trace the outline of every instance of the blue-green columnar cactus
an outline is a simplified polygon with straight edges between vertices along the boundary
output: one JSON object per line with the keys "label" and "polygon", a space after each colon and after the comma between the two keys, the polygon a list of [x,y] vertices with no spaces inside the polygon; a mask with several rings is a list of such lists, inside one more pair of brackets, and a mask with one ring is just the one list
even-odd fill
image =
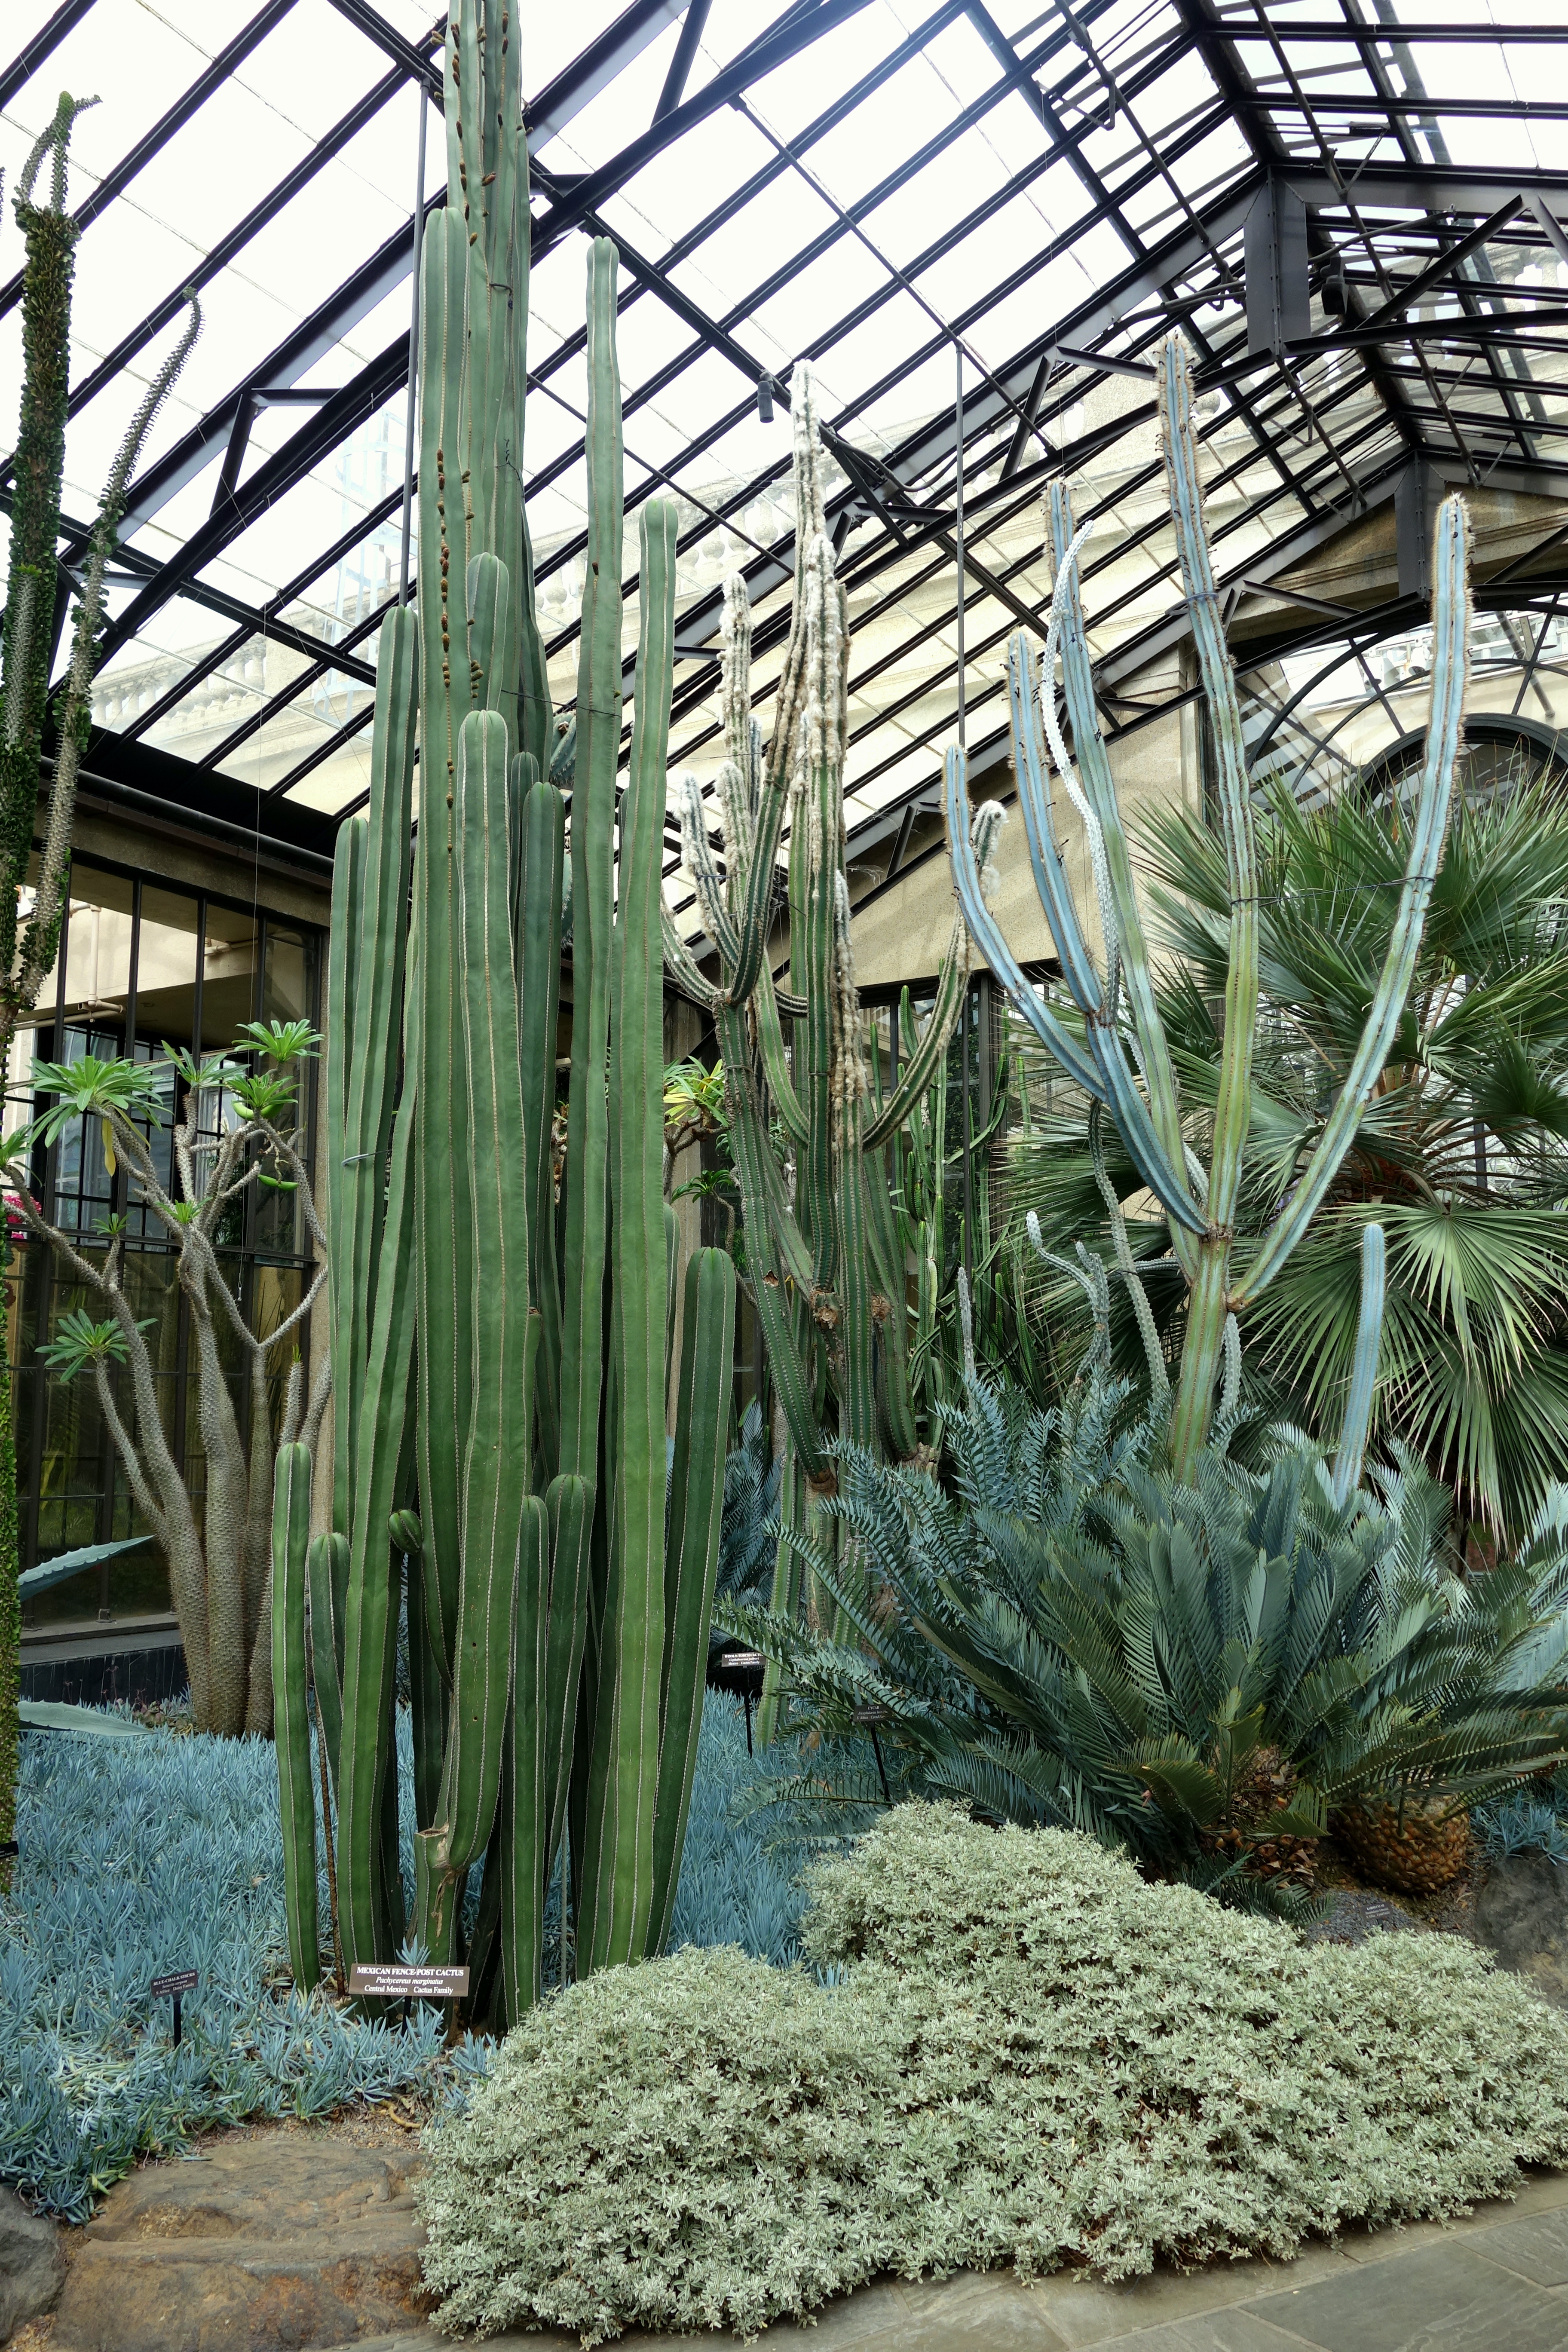
{"label": "blue-green columnar cactus", "polygon": [[[1203,520],[1191,365],[1183,339],[1173,333],[1160,353],[1159,402],[1170,507],[1215,752],[1217,802],[1229,866],[1232,907],[1223,1049],[1207,1172],[1200,1168],[1185,1130],[1172,1054],[1159,1016],[1126,837],[1095,703],[1077,572],[1079,545],[1066,483],[1052,485],[1048,519],[1057,570],[1043,674],[1026,635],[1010,645],[1010,714],[1015,768],[1035,879],[1078,1019],[1070,1031],[1030,989],[987,903],[972,848],[963,753],[951,750],[946,760],[949,845],[960,898],[978,947],[1019,1013],[1087,1094],[1110,1113],[1142,1179],[1168,1213],[1173,1252],[1189,1287],[1185,1338],[1171,1410],[1170,1447],[1177,1469],[1189,1472],[1208,1435],[1230,1318],[1240,1315],[1281,1266],[1329,1192],[1384,1066],[1407,993],[1445,837],[1464,704],[1468,642],[1468,519],[1458,496],[1444,501],[1436,524],[1432,698],[1426,761],[1411,814],[1407,862],[1386,959],[1350,1072],[1293,1190],[1243,1271],[1232,1265],[1233,1232],[1252,1105],[1252,1053],[1258,996],[1257,872],[1254,820],[1237,697]],[[1104,958],[1092,955],[1058,856],[1050,793],[1053,765],[1084,824],[1099,902]],[[1074,755],[1069,756],[1056,710],[1055,671],[1058,653]],[[1341,1465],[1359,1466],[1362,1443],[1352,1410]],[[1380,1268],[1363,1265],[1365,1299],[1381,1297]],[[1363,1312],[1361,1357],[1374,1348],[1381,1310],[1372,1325]]]}

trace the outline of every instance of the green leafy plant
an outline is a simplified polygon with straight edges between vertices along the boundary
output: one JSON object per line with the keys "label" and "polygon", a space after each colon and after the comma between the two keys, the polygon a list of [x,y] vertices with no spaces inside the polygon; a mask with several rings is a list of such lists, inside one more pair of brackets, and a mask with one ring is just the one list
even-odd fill
{"label": "green leafy plant", "polygon": [[1344,1489],[1303,1440],[1256,1475],[1207,1448],[1190,1484],[1170,1473],[1156,1420],[1115,1434],[1123,1391],[1098,1378],[1055,1413],[974,1385],[967,1412],[943,1412],[950,1462],[945,1484],[846,1454],[837,1509],[886,1580],[868,1606],[842,1590],[826,1556],[809,1564],[854,1618],[861,1645],[854,1653],[766,1612],[731,1612],[733,1625],[779,1661],[792,1722],[838,1746],[777,1791],[778,1801],[837,1805],[851,1827],[878,1799],[868,1772],[840,1769],[844,1745],[870,1712],[909,1788],[968,1799],[997,1818],[1072,1824],[1244,1903],[1297,1899],[1258,1885],[1224,1854],[1252,1816],[1258,1767],[1269,1759],[1287,1783],[1287,1806],[1270,1815],[1276,1834],[1309,1840],[1326,1830],[1331,1806],[1403,1787],[1462,1802],[1556,1765],[1568,1739],[1568,1496],[1561,1489],[1520,1557],[1465,1580],[1449,1563],[1447,1497],[1407,1459],[1377,1497]]}
{"label": "green leafy plant", "polygon": [[[1568,943],[1561,916],[1568,878],[1568,809],[1539,788],[1456,806],[1404,1011],[1353,1140],[1321,1211],[1249,1318],[1247,1339],[1258,1378],[1275,1407],[1317,1429],[1331,1419],[1346,1377],[1352,1305],[1344,1278],[1346,1243],[1374,1215],[1388,1234],[1389,1293],[1375,1432],[1412,1445],[1493,1535],[1528,1527],[1550,1486],[1568,1475]],[[1317,811],[1276,800],[1259,822],[1260,979],[1257,1097],[1239,1208],[1237,1261],[1247,1263],[1272,1202],[1294,1184],[1355,1051],[1360,1015],[1387,950],[1408,814],[1400,798],[1366,801],[1347,793]],[[1219,847],[1198,820],[1169,812],[1150,820],[1143,847],[1163,935],[1184,972],[1163,994],[1186,1099],[1201,1111],[1211,1101],[1217,1047],[1213,1008],[1225,885]]]}
{"label": "green leafy plant", "polygon": [[236,1034],[235,1050],[250,1049],[275,1065],[282,1067],[310,1057],[322,1042],[321,1034],[303,1019],[285,1021],[275,1019],[244,1024]]}
{"label": "green leafy plant", "polygon": [[[58,1319],[54,1339],[37,1350],[47,1365],[67,1383],[85,1368],[129,1361],[129,1345],[119,1323],[111,1319],[94,1322],[83,1308],[65,1311]],[[145,1318],[136,1326],[140,1329],[153,1328],[153,1318]]]}
{"label": "green leafy plant", "polygon": [[1236,1918],[1184,1888],[1144,1884],[1129,1864],[1077,1834],[984,1827],[943,1807],[910,1804],[812,1875],[805,1950],[827,1984],[724,1951],[690,1951],[572,1987],[514,2030],[464,2116],[428,2133],[418,2195],[429,2235],[423,2261],[445,2331],[562,2326],[594,2346],[631,2328],[753,2332],[782,2313],[804,2316],[880,2272],[906,2277],[1013,2266],[1026,2278],[1063,2269],[1116,2278],[1246,2253],[1288,2258],[1312,2234],[1457,2211],[1516,2182],[1521,2165],[1568,2161],[1568,2023],[1459,1938],[1382,1936],[1355,1949],[1305,1946],[1275,1922]]}
{"label": "green leafy plant", "polygon": [[[297,1353],[285,1378],[281,1414],[276,1426],[271,1368],[279,1352],[292,1347],[326,1279],[325,1250],[297,1128],[297,1075],[309,1044],[300,1038],[275,1076],[253,1078],[229,1055],[197,1063],[169,1047],[162,1065],[84,1056],[80,1062],[35,1065],[34,1088],[50,1101],[27,1128],[7,1140],[3,1173],[26,1230],[50,1247],[73,1285],[108,1311],[97,1317],[82,1305],[66,1310],[38,1353],[62,1380],[88,1371],[137,1509],[167,1559],[198,1727],[226,1734],[271,1730],[270,1536],[273,1457],[278,1445],[313,1436],[326,1406],[329,1367],[325,1360],[308,1397]],[[35,1142],[57,1143],[74,1121],[96,1118],[102,1128],[105,1166],[167,1239],[193,1327],[192,1376],[207,1475],[204,1510],[199,1518],[164,1431],[157,1370],[145,1333],[157,1324],[133,1312],[141,1290],[126,1262],[132,1244],[125,1215],[116,1213],[90,1238],[54,1224],[32,1192],[24,1152]],[[269,1178],[296,1195],[318,1262],[298,1305],[263,1336],[250,1329],[218,1256],[223,1228],[248,1191]],[[184,1104],[170,1133],[172,1173],[152,1150],[148,1131],[163,1123],[170,1068],[184,1080]],[[203,1135],[198,1123],[204,1094],[222,1086],[236,1114],[220,1137]],[[249,1428],[242,1430],[229,1372],[236,1349],[249,1369]],[[123,1411],[121,1375],[128,1376],[132,1411]]]}

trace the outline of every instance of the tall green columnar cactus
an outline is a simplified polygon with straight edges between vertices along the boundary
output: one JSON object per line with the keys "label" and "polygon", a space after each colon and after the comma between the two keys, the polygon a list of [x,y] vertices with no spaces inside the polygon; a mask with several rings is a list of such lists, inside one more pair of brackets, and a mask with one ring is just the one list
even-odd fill
{"label": "tall green columnar cactus", "polygon": [[[394,1555],[406,1561],[415,1741],[416,1936],[437,1962],[457,1955],[467,1874],[485,1864],[474,1972],[514,2017],[539,1994],[544,1906],[574,1788],[581,1795],[574,1867],[579,1967],[639,1958],[667,1934],[701,1697],[729,1412],[734,1279],[722,1253],[698,1253],[689,1270],[670,1507],[666,1520],[666,1230],[662,1192],[662,954],[658,898],[673,652],[676,509],[656,502],[645,511],[641,643],[630,783],[619,816],[619,888],[613,889],[621,712],[621,474],[614,247],[596,242],[588,259],[588,572],[580,659],[573,818],[573,1061],[562,1240],[558,1240],[552,1148],[564,873],[564,796],[542,772],[549,721],[521,482],[527,173],[515,47],[499,6],[455,12],[446,60],[450,184],[463,197],[430,217],[423,251],[419,613],[392,614],[383,631],[370,815],[341,836],[333,915],[328,1110],[338,1424],[331,1536],[311,1548],[312,1652],[328,1713],[341,1653],[337,1870],[344,1962],[389,1958],[402,1929],[388,1823],[395,1800],[393,1685],[400,1593]],[[420,796],[417,842],[408,865],[416,706]]]}
{"label": "tall green columnar cactus", "polygon": [[[1086,529],[1076,533],[1066,484],[1051,488],[1050,528],[1057,571],[1041,682],[1028,638],[1020,633],[1010,646],[1011,726],[1016,772],[1035,880],[1077,1013],[1082,1042],[1037,1001],[987,905],[968,839],[969,812],[963,752],[951,751],[946,761],[950,852],[961,900],[977,944],[1024,1019],[1087,1094],[1108,1108],[1142,1179],[1164,1207],[1189,1296],[1186,1328],[1169,1432],[1173,1461],[1187,1474],[1208,1435],[1229,1318],[1240,1315],[1282,1265],[1330,1191],[1385,1060],[1408,989],[1446,832],[1468,673],[1468,517],[1458,497],[1444,501],[1436,526],[1432,700],[1426,755],[1412,819],[1407,863],[1387,956],[1352,1068],[1283,1208],[1240,1273],[1232,1265],[1234,1220],[1253,1107],[1251,1066],[1258,989],[1256,835],[1239,709],[1203,519],[1190,357],[1174,333],[1160,353],[1159,402],[1170,507],[1215,751],[1218,803],[1233,902],[1224,1042],[1206,1178],[1188,1141],[1170,1048],[1158,1013],[1126,837],[1096,709],[1076,568]],[[1093,958],[1058,853],[1049,780],[1053,764],[1085,825],[1104,943],[1103,963]],[[1077,763],[1069,757],[1056,710],[1055,669],[1058,651]]]}
{"label": "tall green columnar cactus", "polygon": [[[751,715],[751,620],[743,580],[726,583],[722,694],[726,757],[718,780],[724,866],[721,874],[696,780],[682,782],[681,816],[687,865],[721,972],[717,985],[704,978],[665,913],[666,954],[678,986],[711,1013],[719,1036],[752,1295],[790,1440],[784,1516],[805,1517],[835,1484],[829,1448],[836,1436],[909,1458],[919,1445],[907,1364],[908,1277],[892,1213],[881,1148],[907,1124],[939,1066],[960,1009],[970,968],[968,931],[956,916],[931,1013],[889,1097],[878,1108],[870,1100],[865,1021],[854,980],[843,812],[848,649],[847,613],[824,514],[822,448],[809,371],[800,365],[791,383],[795,509],[795,597],[772,741],[765,754]],[[775,991],[767,955],[778,847],[786,812],[790,817],[789,908],[793,994]],[[782,1545],[775,1607],[793,1608],[794,1549]],[[770,1130],[770,1108],[796,1165],[794,1203]],[[977,870],[987,865],[996,821],[987,813],[976,831]],[[831,1548],[837,1523],[824,1520],[819,1534]],[[763,1730],[773,1722],[773,1692],[764,1696]]]}
{"label": "tall green columnar cactus", "polygon": [[[727,1253],[699,1251],[688,1270],[681,1392],[667,1527],[668,1252],[663,1190],[663,955],[659,919],[667,756],[672,679],[678,513],[672,502],[649,500],[641,513],[641,620],[630,773],[620,813],[618,898],[611,940],[608,1075],[615,1469],[595,1668],[584,1691],[588,1763],[577,1929],[579,1965],[590,1969],[643,1956],[657,1921],[661,1948],[673,1883],[668,1852],[679,1854],[702,1681],[717,1540],[733,1346],[734,1280]],[[664,1872],[658,1869],[658,1814],[664,1808]]]}
{"label": "tall green columnar cactus", "polygon": [[278,1767],[290,1962],[296,1987],[309,1992],[320,1979],[316,1845],[306,1633],[306,1574],[310,1508],[311,1455],[307,1444],[294,1444],[280,1447],[275,1465],[272,1533],[271,1632],[275,1750]]}

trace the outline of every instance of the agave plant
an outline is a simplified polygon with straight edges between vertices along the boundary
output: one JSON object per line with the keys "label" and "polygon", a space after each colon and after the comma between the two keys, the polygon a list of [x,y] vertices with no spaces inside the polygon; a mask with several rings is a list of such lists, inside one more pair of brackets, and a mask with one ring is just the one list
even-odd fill
{"label": "agave plant", "polygon": [[[1568,882],[1568,805],[1538,789],[1455,808],[1404,1009],[1357,1130],[1324,1202],[1247,1322],[1248,1382],[1258,1409],[1321,1432],[1332,1425],[1348,1372],[1355,1323],[1354,1236],[1374,1216],[1388,1234],[1388,1297],[1373,1444],[1400,1437],[1492,1532],[1527,1528],[1568,1464],[1568,955],[1561,911]],[[1386,956],[1406,849],[1407,813],[1397,800],[1344,796],[1312,811],[1282,795],[1258,818],[1260,1008],[1235,1257],[1244,1270],[1258,1249],[1269,1216],[1309,1163],[1355,1053],[1365,1009]],[[1223,1037],[1215,1011],[1226,965],[1229,907],[1224,840],[1200,815],[1167,808],[1146,820],[1141,845],[1165,970],[1155,989],[1186,1105],[1200,1118],[1215,1104]],[[1012,1146],[1007,1188],[1017,1213],[1034,1210],[1057,1251],[1100,1214],[1085,1111],[1068,1103]],[[1183,1315],[1180,1285],[1164,1270],[1149,1275],[1150,1296],[1167,1348]],[[1106,1136],[1111,1181],[1123,1199],[1142,1190],[1131,1158],[1114,1133]],[[1163,1219],[1132,1223],[1136,1254],[1163,1260],[1170,1244]],[[1118,1316],[1121,1368],[1137,1360],[1130,1320]]]}
{"label": "agave plant", "polygon": [[[1355,1489],[1301,1439],[1283,1444],[1261,1475],[1233,1465],[1216,1442],[1203,1452],[1190,1483],[1173,1477],[1154,1417],[1116,1434],[1126,1386],[1096,1375],[1057,1412],[1039,1414],[1013,1394],[973,1383],[967,1411],[942,1411],[952,1470],[946,1486],[844,1449],[837,1508],[886,1579],[868,1605],[836,1587],[826,1557],[808,1562],[855,1621],[864,1647],[854,1653],[763,1612],[735,1612],[739,1628],[780,1659],[795,1722],[842,1745],[867,1723],[885,1727],[906,1787],[966,1798],[995,1818],[1068,1823],[1125,1843],[1148,1864],[1262,1899],[1215,1850],[1251,1801],[1265,1759],[1290,1793],[1271,1818],[1274,1832],[1310,1839],[1324,1831],[1331,1810],[1366,1795],[1409,1787],[1462,1802],[1555,1765],[1568,1738],[1568,1492],[1558,1492],[1518,1559],[1468,1580],[1451,1564],[1445,1496],[1409,1455],[1373,1496]],[[871,1774],[809,1770],[791,1793],[861,1806],[877,1799]]]}

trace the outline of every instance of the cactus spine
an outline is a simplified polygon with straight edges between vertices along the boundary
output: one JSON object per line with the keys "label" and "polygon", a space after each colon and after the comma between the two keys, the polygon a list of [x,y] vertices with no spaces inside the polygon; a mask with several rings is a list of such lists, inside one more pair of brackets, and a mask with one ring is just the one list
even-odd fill
{"label": "cactus spine", "polygon": [[[1169,1431],[1173,1462],[1186,1475],[1208,1436],[1227,1331],[1286,1260],[1330,1190],[1382,1069],[1407,993],[1446,831],[1466,688],[1468,630],[1468,518],[1458,496],[1444,501],[1436,526],[1432,700],[1426,758],[1413,814],[1406,869],[1386,960],[1352,1067],[1291,1193],[1257,1253],[1238,1276],[1232,1263],[1234,1217],[1252,1109],[1251,1060],[1258,988],[1255,829],[1237,698],[1203,518],[1190,359],[1180,335],[1171,335],[1160,353],[1159,404],[1170,509],[1216,753],[1219,810],[1230,877],[1232,913],[1224,1044],[1205,1185],[1184,1131],[1172,1054],[1158,1013],[1124,829],[1095,707],[1077,572],[1079,546],[1067,485],[1052,485],[1048,521],[1058,571],[1041,683],[1026,635],[1010,645],[1010,719],[1015,763],[1035,879],[1081,1026],[1082,1044],[1034,996],[986,903],[968,835],[969,810],[963,752],[950,750],[946,763],[949,848],[961,902],[981,950],[1034,1033],[1091,1097],[1109,1110],[1140,1173],[1168,1213],[1173,1251],[1188,1285],[1187,1322]],[[1053,764],[1084,820],[1100,907],[1105,970],[1096,967],[1056,848],[1049,782]],[[1055,710],[1055,662],[1058,650],[1078,767],[1068,754]],[[1131,1018],[1130,1036],[1120,1010],[1124,993]]]}
{"label": "cactus spine", "polygon": [[[394,1553],[405,1559],[415,1725],[416,1936],[437,1961],[457,1954],[467,1874],[485,1863],[473,1973],[502,2021],[538,1998],[544,1902],[570,1811],[580,1968],[639,1958],[668,1931],[706,1654],[732,1358],[733,1274],[721,1252],[699,1252],[690,1268],[669,1538],[665,1530],[666,1239],[662,1191],[662,950],[657,899],[671,683],[677,511],[656,501],[644,512],[641,647],[630,781],[619,819],[620,892],[613,892],[621,718],[621,453],[614,247],[600,240],[589,253],[589,562],[579,667],[572,840],[574,1047],[562,1232],[558,1234],[552,1150],[564,872],[564,796],[543,774],[550,718],[519,471],[523,433],[527,178],[515,37],[495,0],[465,0],[448,26],[446,81],[451,202],[427,222],[422,259],[419,614],[394,613],[383,628],[369,815],[341,833],[333,913],[328,1106],[337,1425],[331,1536],[311,1549],[312,1647],[337,1732],[339,1902],[344,1963],[390,1958],[401,1936],[393,1691],[400,1593]],[[420,824],[410,866],[416,720]]]}

